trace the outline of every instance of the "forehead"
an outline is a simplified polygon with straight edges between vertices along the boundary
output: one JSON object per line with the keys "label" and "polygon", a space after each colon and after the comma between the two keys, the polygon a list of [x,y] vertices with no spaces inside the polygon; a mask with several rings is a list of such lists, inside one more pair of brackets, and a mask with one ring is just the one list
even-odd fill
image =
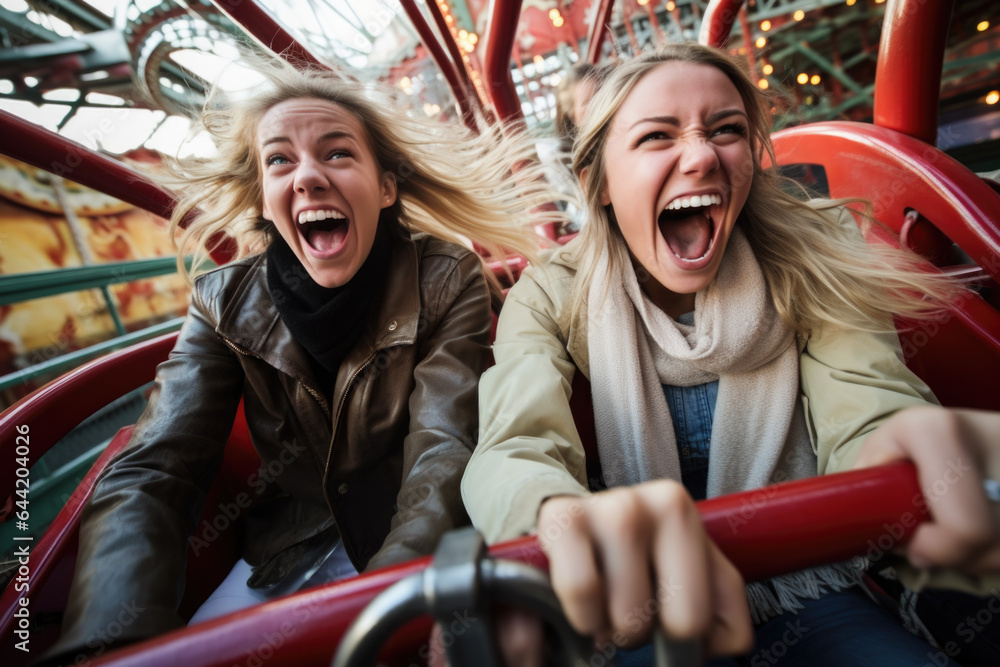
{"label": "forehead", "polygon": [[359,139],[366,138],[365,128],[356,115],[341,105],[325,100],[313,98],[298,98],[283,101],[271,107],[260,119],[257,130],[258,142],[262,143],[271,137],[280,136],[288,137],[290,132],[305,131],[315,131],[323,133],[334,131],[345,131]]}
{"label": "forehead", "polygon": [[686,119],[694,120],[725,108],[734,108],[746,111],[743,101],[736,87],[726,74],[713,66],[696,63],[674,61],[660,64],[646,73],[626,96],[616,116],[616,122],[632,124],[637,119],[652,116],[673,116],[682,121]]}

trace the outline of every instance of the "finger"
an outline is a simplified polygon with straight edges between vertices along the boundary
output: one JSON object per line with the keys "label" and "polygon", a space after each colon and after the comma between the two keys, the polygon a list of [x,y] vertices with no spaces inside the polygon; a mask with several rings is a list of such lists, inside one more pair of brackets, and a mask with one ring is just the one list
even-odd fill
{"label": "finger", "polygon": [[644,497],[658,519],[653,541],[653,563],[656,573],[660,623],[668,639],[678,641],[701,639],[706,635],[712,619],[712,584],[709,572],[708,540],[693,501],[681,485],[671,482],[662,482],[641,488]]}
{"label": "finger", "polygon": [[744,580],[736,568],[714,544],[710,542],[709,551],[713,576],[713,600],[715,612],[706,643],[706,651],[711,656],[723,656],[743,654],[750,651],[754,644],[754,631],[745,590]]}
{"label": "finger", "polygon": [[606,631],[608,626],[605,608],[604,589],[585,512],[585,501],[577,499],[553,498],[543,504],[539,514],[539,533],[544,537],[540,542],[550,562],[550,579],[567,619],[576,631],[585,635],[595,635]]}
{"label": "finger", "polygon": [[535,615],[520,609],[509,607],[501,607],[497,609],[496,622],[498,643],[503,664],[512,667],[542,667],[544,658],[543,651],[544,632],[541,620]]}
{"label": "finger", "polygon": [[910,561],[920,567],[943,566],[963,566],[979,557],[995,540],[997,530],[983,489],[979,458],[967,445],[961,416],[953,411],[929,407],[900,412],[870,436],[858,458],[857,466],[875,465],[902,458],[910,458],[916,463],[920,485],[930,514],[930,521],[920,526],[905,549]]}
{"label": "finger", "polygon": [[624,647],[636,646],[648,639],[658,608],[651,577],[650,550],[650,536],[653,532],[655,520],[640,496],[632,488],[606,492],[595,496],[587,510],[591,534],[595,537],[605,584],[605,596],[608,601],[608,619],[614,643]]}

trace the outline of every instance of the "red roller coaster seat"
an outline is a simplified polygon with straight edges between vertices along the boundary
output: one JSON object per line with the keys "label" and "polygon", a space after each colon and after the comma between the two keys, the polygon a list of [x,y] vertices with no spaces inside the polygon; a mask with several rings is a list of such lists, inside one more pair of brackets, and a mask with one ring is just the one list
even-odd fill
{"label": "red roller coaster seat", "polygon": [[810,124],[779,131],[772,136],[779,165],[819,164],[825,171],[831,197],[862,197],[872,202],[876,218],[897,233],[900,242],[918,252],[942,270],[973,278],[981,287],[983,296],[971,295],[955,305],[947,316],[926,322],[897,322],[907,365],[929,385],[944,405],[1000,410],[1000,393],[996,379],[1000,376],[1000,293],[1000,192],[945,153],[917,139],[891,129],[860,123],[834,121]]}

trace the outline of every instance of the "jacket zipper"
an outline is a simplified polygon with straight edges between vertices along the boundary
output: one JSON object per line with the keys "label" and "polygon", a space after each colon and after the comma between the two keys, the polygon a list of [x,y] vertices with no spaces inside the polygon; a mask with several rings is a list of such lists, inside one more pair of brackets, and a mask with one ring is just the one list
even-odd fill
{"label": "jacket zipper", "polygon": [[[345,388],[344,392],[338,405],[336,414],[332,422],[332,429],[331,438],[328,448],[328,454],[324,468],[323,483],[323,494],[328,506],[330,514],[339,530],[340,523],[332,504],[326,481],[330,466],[336,435],[339,425],[339,420],[354,381],[371,363],[378,352],[374,351],[368,358],[351,376]],[[354,566],[357,567],[351,550],[341,534],[341,538],[349,558]]]}
{"label": "jacket zipper", "polygon": [[[300,383],[310,394],[317,402],[327,417],[331,418],[330,410],[325,398],[312,388],[305,384],[300,382]],[[220,335],[220,339],[231,348],[238,353],[255,358],[261,359],[261,357],[251,352],[245,348]]]}

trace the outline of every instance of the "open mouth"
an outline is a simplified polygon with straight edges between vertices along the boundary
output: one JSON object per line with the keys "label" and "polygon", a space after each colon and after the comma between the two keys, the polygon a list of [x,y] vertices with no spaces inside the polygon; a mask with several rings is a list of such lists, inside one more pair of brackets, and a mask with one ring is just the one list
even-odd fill
{"label": "open mouth", "polygon": [[696,263],[706,258],[713,248],[717,220],[721,219],[722,196],[718,194],[707,194],[679,197],[669,202],[660,214],[657,221],[660,232],[675,256],[682,263]]}
{"label": "open mouth", "polygon": [[312,249],[320,253],[327,253],[340,247],[347,238],[349,227],[349,222],[345,215],[338,211],[331,209],[329,210],[311,210],[301,212],[298,217],[299,230],[303,238]]}

